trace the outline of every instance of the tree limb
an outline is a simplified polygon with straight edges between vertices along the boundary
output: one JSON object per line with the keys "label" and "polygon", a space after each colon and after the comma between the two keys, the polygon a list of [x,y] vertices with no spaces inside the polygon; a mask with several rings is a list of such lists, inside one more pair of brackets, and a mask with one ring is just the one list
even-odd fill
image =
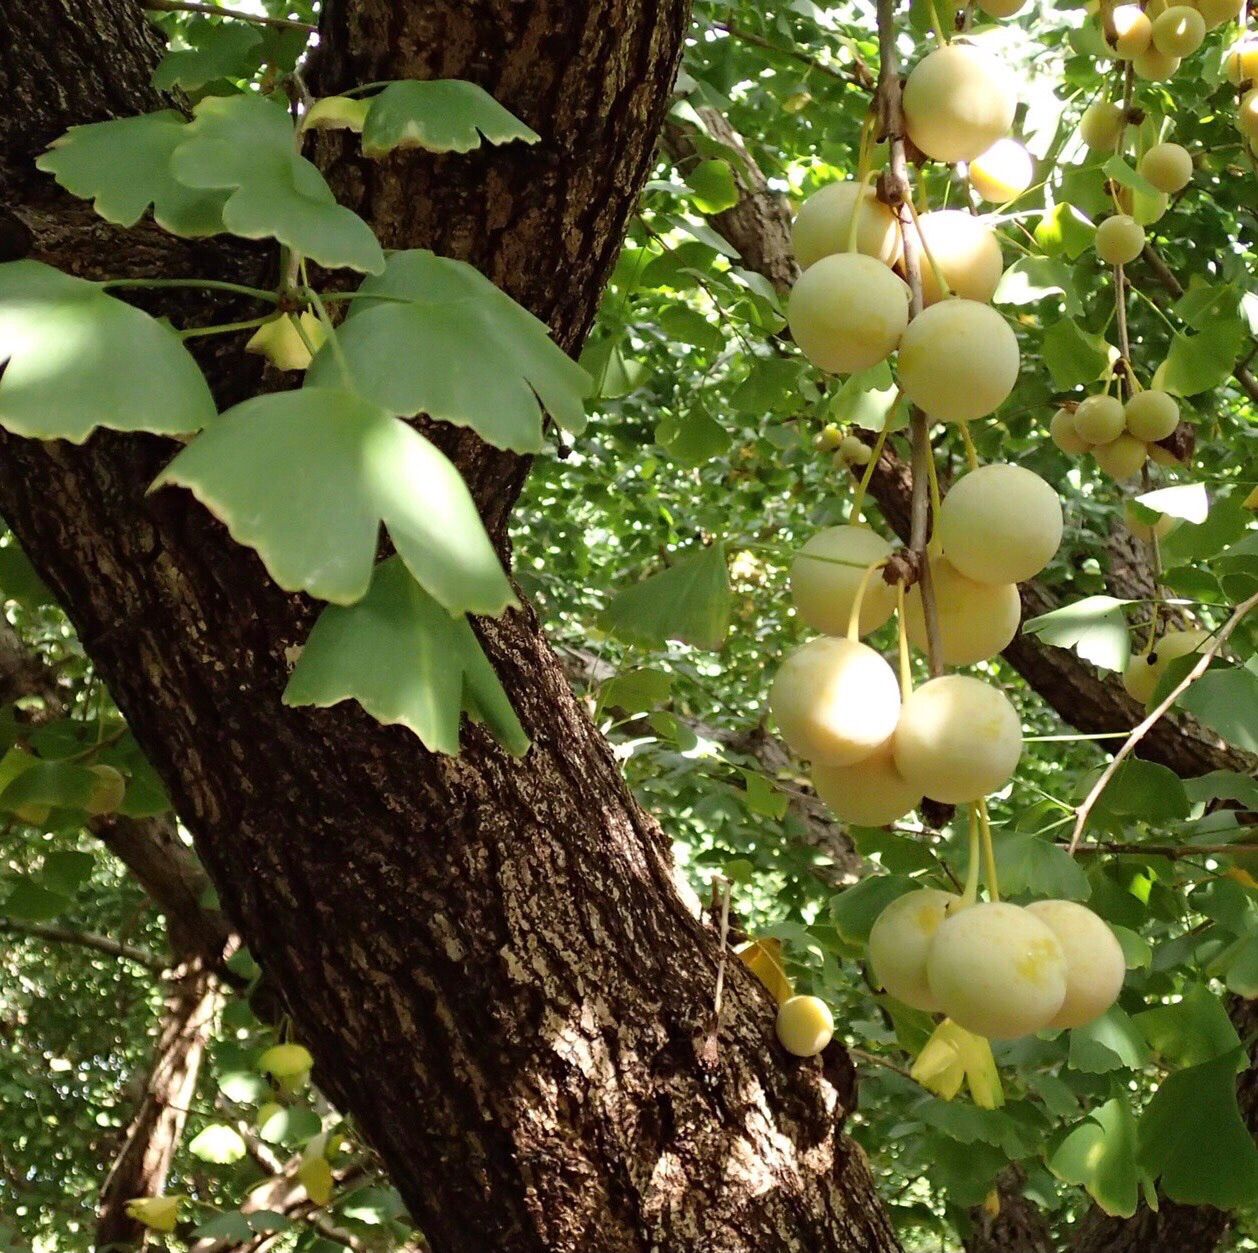
{"label": "tree limb", "polygon": [[166,968],[166,962],[149,950],[120,941],[108,936],[52,924],[18,919],[0,918],[0,932],[19,934],[57,943],[65,943],[88,948],[113,957],[125,959],[143,967],[160,975]]}

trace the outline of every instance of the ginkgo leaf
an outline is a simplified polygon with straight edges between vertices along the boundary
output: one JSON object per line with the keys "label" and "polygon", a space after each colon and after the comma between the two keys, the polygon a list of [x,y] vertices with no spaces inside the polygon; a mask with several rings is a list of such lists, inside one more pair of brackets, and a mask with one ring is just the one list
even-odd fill
{"label": "ginkgo leaf", "polygon": [[171,162],[175,178],[190,188],[230,190],[222,211],[224,226],[234,234],[253,239],[272,238],[328,268],[344,267],[377,274],[384,266],[383,252],[371,229],[358,215],[338,203],[319,170],[295,152],[293,121],[282,105],[252,94],[206,98],[200,101]]}
{"label": "ginkgo leaf", "polygon": [[238,1132],[226,1124],[216,1123],[207,1126],[188,1143],[188,1150],[192,1155],[203,1161],[215,1164],[231,1164],[241,1160],[246,1155],[246,1146]]}
{"label": "ginkgo leaf", "polygon": [[793,984],[785,971],[781,940],[769,937],[749,941],[735,950],[744,964],[766,988],[779,1005],[794,994]]}
{"label": "ginkgo leaf", "polygon": [[718,543],[686,554],[666,569],[617,593],[600,618],[600,625],[624,641],[657,648],[669,640],[679,640],[701,649],[720,650],[729,628],[732,598],[723,543]]}
{"label": "ginkgo leaf", "polygon": [[224,231],[222,212],[228,194],[222,191],[193,189],[176,180],[170,168],[174,149],[185,139],[188,125],[182,116],[170,109],[126,118],[72,127],[35,161],[38,168],[53,175],[71,194],[93,201],[93,208],[104,220],[126,227],[133,226],[151,205],[156,222],[170,232],[189,237],[209,236]]}
{"label": "ginkgo leaf", "polygon": [[159,91],[169,91],[177,87],[190,91],[197,91],[215,80],[248,77],[258,68],[262,60],[263,36],[255,27],[243,22],[193,18],[183,28],[182,37],[189,46],[168,51],[154,70],[152,82]]}
{"label": "ginkgo leaf", "polygon": [[352,698],[379,722],[406,726],[432,751],[454,755],[459,752],[459,723],[462,712],[485,724],[508,752],[518,756],[528,751],[529,741],[492,666],[464,615],[451,616],[414,581],[403,562],[394,556],[377,566],[366,598],[351,607],[332,606],[322,612],[303,650],[283,696],[287,705],[328,707]]}
{"label": "ginkgo leaf", "polygon": [[[554,343],[546,327],[471,266],[421,249],[392,253],[382,276],[365,280],[358,292],[380,300],[358,299],[336,336],[355,390],[394,413],[406,416],[419,414],[469,427],[494,446],[526,453],[542,449],[542,405],[564,429],[578,433],[585,425],[583,398],[593,386],[586,372]],[[308,374],[308,386],[337,386],[342,374],[332,346],[318,354]]]}
{"label": "ginkgo leaf", "polygon": [[1120,671],[1126,666],[1130,653],[1130,637],[1123,608],[1132,602],[1102,595],[1087,597],[1029,620],[1023,626],[1023,633],[1038,636],[1046,643],[1061,647],[1071,647],[1083,658],[1103,668]]}
{"label": "ginkgo leaf", "polygon": [[215,415],[214,401],[197,364],[169,326],[108,295],[99,285],[67,275],[36,261],[24,260],[0,265],[0,424],[17,435],[82,443],[98,427],[169,434],[195,433]]}
{"label": "ginkgo leaf", "polygon": [[346,129],[356,132],[362,131],[370,104],[368,100],[345,96],[331,96],[317,99],[306,112],[302,120],[303,129],[329,130]]}
{"label": "ginkgo leaf", "polygon": [[1105,1213],[1126,1218],[1134,1214],[1140,1198],[1141,1172],[1136,1159],[1136,1122],[1129,1103],[1125,1096],[1111,1100],[1094,1110],[1065,1136],[1048,1161],[1049,1168],[1064,1182],[1083,1186]]}
{"label": "ginkgo leaf", "polygon": [[450,461],[425,438],[402,421],[351,392],[308,388],[252,398],[226,412],[178,455],[156,479],[150,491],[171,483],[186,487],[227,526],[235,540],[257,550],[272,577],[283,589],[350,605],[367,593],[382,520],[397,550],[425,589],[451,611],[496,615],[515,599],[464,481]]}
{"label": "ginkgo leaf", "polygon": [[477,85],[462,80],[402,81],[392,82],[371,100],[363,130],[363,154],[376,159],[397,148],[423,148],[433,152],[467,152],[481,146],[482,138],[495,145],[519,140],[532,145],[541,138]]}

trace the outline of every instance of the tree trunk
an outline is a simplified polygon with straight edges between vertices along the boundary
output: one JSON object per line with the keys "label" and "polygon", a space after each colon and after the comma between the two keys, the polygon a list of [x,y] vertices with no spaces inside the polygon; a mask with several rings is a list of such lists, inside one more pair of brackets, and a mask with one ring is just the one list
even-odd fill
{"label": "tree trunk", "polygon": [[[458,759],[427,754],[401,729],[380,727],[354,707],[293,711],[281,707],[287,650],[303,641],[314,607],[275,588],[257,562],[183,492],[143,493],[173,447],[160,439],[99,435],[82,448],[2,438],[0,509],[69,613],[91,657],[168,786],[231,915],[288,1003],[299,1034],[316,1054],[319,1081],[379,1151],[434,1249],[537,1253],[544,1250],[875,1253],[896,1247],[860,1153],[840,1132],[854,1095],[851,1066],[836,1047],[822,1063],[792,1061],[774,1042],[772,1001],[736,961],[729,964],[723,1020],[713,1032],[711,998],[722,953],[712,927],[690,913],[674,884],[666,837],[632,800],[609,750],[574,699],[529,607],[480,625],[483,641],[535,746],[520,763],[471,726]],[[688,18],[683,0],[489,0],[412,5],[348,0],[327,8],[319,86],[399,76],[464,75],[480,82],[544,136],[537,148],[438,158],[408,153],[370,164],[326,144],[334,184],[396,246],[427,246],[472,260],[576,348],[588,326],[651,157]],[[19,80],[18,101],[57,100],[0,122],[0,147],[14,169],[67,122],[154,103],[132,60],[145,45],[138,5],[92,0],[47,49],[8,40],[21,14],[0,15],[0,82]],[[154,231],[105,230],[24,175],[7,190],[40,255],[92,272],[169,268],[181,258],[247,266],[253,250],[165,244]],[[491,527],[500,536],[528,464],[449,428],[437,434],[466,476]],[[247,389],[249,378],[221,344],[215,377],[224,400]]]}

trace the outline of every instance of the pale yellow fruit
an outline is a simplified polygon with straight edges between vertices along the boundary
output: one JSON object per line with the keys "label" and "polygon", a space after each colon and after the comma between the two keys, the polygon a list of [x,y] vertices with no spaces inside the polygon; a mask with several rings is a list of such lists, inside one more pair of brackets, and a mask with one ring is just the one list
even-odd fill
{"label": "pale yellow fruit", "polygon": [[884,909],[875,922],[869,936],[868,953],[874,977],[886,992],[910,1007],[929,1013],[939,1012],[939,1006],[930,988],[927,976],[927,958],[933,940],[949,909],[960,902],[958,895],[935,889],[920,889],[899,897]]}
{"label": "pale yellow fruit", "polygon": [[906,396],[934,420],[965,421],[989,415],[1008,398],[1018,378],[1020,356],[1016,337],[1002,316],[987,304],[954,298],[936,303],[912,320],[902,338],[898,360],[898,381]]}
{"label": "pale yellow fruit", "polygon": [[1238,129],[1252,147],[1258,147],[1258,87],[1246,92],[1242,98],[1238,110]]}
{"label": "pale yellow fruit", "polygon": [[862,466],[867,465],[872,458],[872,449],[855,435],[848,435],[841,440],[838,450],[838,455],[847,465]]}
{"label": "pale yellow fruit", "polygon": [[[966,666],[990,659],[1007,647],[1017,633],[1021,617],[1021,602],[1016,585],[1012,582],[1001,584],[978,582],[963,575],[944,557],[931,562],[931,575],[939,629],[940,660],[946,666]],[[920,584],[910,589],[906,601],[906,628],[910,642],[921,651],[928,650]]]}
{"label": "pale yellow fruit", "polygon": [[1136,515],[1129,500],[1124,506],[1124,521],[1133,536],[1143,542],[1151,542],[1154,538],[1161,540],[1174,530],[1179,520],[1167,514],[1159,514],[1154,522],[1146,523]]}
{"label": "pale yellow fruit", "polygon": [[1201,14],[1205,22],[1207,29],[1212,30],[1228,22],[1237,18],[1240,8],[1239,0],[1194,0],[1194,6]]}
{"label": "pale yellow fruit", "polygon": [[1115,37],[1113,45],[1116,56],[1121,59],[1129,60],[1147,49],[1152,39],[1152,24],[1150,19],[1138,4],[1124,4],[1115,8],[1112,15]]}
{"label": "pale yellow fruit", "polygon": [[840,767],[814,766],[812,772],[813,787],[840,821],[859,826],[881,827],[896,821],[916,809],[922,799],[899,774],[895,768],[889,739],[868,757],[851,766]]}
{"label": "pale yellow fruit", "polygon": [[1074,417],[1074,425],[1078,435],[1090,445],[1108,444],[1125,430],[1125,411],[1122,402],[1115,397],[1101,393],[1088,397],[1078,405]]}
{"label": "pale yellow fruit", "polygon": [[1067,991],[1067,962],[1061,946],[1051,927],[1028,911],[1007,903],[981,903],[955,912],[938,928],[927,962],[929,984],[944,1013],[965,1029],[990,1039],[1013,1039],[1047,1028],[1061,1008]]}
{"label": "pale yellow fruit", "polygon": [[1258,80],[1258,39],[1245,38],[1232,45],[1225,54],[1223,65],[1224,71],[1229,81],[1235,86],[1239,86],[1246,82]]}
{"label": "pale yellow fruit", "polygon": [[1084,111],[1080,123],[1080,135],[1087,147],[1098,152],[1114,152],[1124,127],[1124,111],[1119,104],[1108,101],[1096,101]]}
{"label": "pale yellow fruit", "polygon": [[858,642],[822,636],[807,643],[790,654],[779,670],[770,689],[769,706],[785,742],[803,758],[823,765],[848,766],[869,757],[895,730],[901,704],[899,686],[893,670],[877,652]]}
{"label": "pale yellow fruit", "polygon": [[1015,709],[1000,689],[971,676],[949,675],[930,680],[919,688],[905,701],[896,730],[893,751],[895,763],[903,778],[926,796],[941,803],[958,804],[974,801],[1002,788],[1012,776],[1022,752],[1021,726]]}
{"label": "pale yellow fruit", "polygon": [[1140,226],[1147,226],[1159,220],[1169,208],[1170,198],[1166,193],[1159,191],[1149,193],[1121,187],[1118,194],[1119,203],[1123,211],[1129,214]]}
{"label": "pale yellow fruit", "polygon": [[1128,264],[1141,254],[1145,243],[1145,233],[1143,227],[1130,216],[1123,214],[1117,214],[1104,219],[1097,228],[1094,244],[1098,257],[1107,264],[1116,266]]}
{"label": "pale yellow fruit", "polygon": [[1157,443],[1147,445],[1147,451],[1149,458],[1158,464],[1167,467],[1180,467],[1187,464],[1168,449]]}
{"label": "pale yellow fruit", "polygon": [[1066,990],[1062,1005],[1047,1026],[1054,1028],[1073,1028],[1087,1025],[1109,1009],[1115,1002],[1124,982],[1126,966],[1121,946],[1110,927],[1094,912],[1075,902],[1064,900],[1045,900],[1026,906],[1027,911],[1050,928],[1062,949],[1066,967]]}
{"label": "pale yellow fruit", "polygon": [[971,185],[980,198],[992,204],[1004,204],[1017,198],[1030,186],[1034,176],[1034,164],[1031,155],[1023,145],[1009,138],[999,140],[968,165],[968,172]]}
{"label": "pale yellow fruit", "polygon": [[279,1079],[296,1076],[309,1071],[313,1064],[312,1054],[303,1046],[295,1043],[285,1043],[272,1046],[262,1053],[258,1061],[258,1069]]}
{"label": "pale yellow fruit", "polygon": [[1155,19],[1163,13],[1170,5],[1170,0],[1147,0],[1145,7],[1145,12],[1151,21]]}
{"label": "pale yellow fruit", "polygon": [[1178,71],[1182,58],[1162,52],[1156,45],[1151,43],[1145,51],[1132,58],[1132,66],[1136,76],[1149,81],[1161,81],[1171,78]]}
{"label": "pale yellow fruit", "polygon": [[[1003,259],[996,233],[981,219],[963,210],[940,210],[921,215],[919,222],[922,237],[933,261],[940,269],[949,288],[955,296],[978,302],[990,302],[1003,272]],[[924,303],[930,306],[944,297],[936,277],[934,267],[928,258],[922,257],[921,273]]]}
{"label": "pale yellow fruit", "polygon": [[898,346],[908,324],[909,290],[906,284],[881,262],[859,253],[841,253],[822,258],[805,271],[793,288],[788,301],[788,321],[793,338],[805,355],[820,368],[835,373],[849,373],[867,369],[881,362]]}
{"label": "pale yellow fruit", "polygon": [[97,764],[88,767],[89,772],[94,776],[84,808],[89,815],[101,815],[114,812],[122,803],[126,790],[126,780],[118,770],[111,766],[103,764]]}
{"label": "pale yellow fruit", "polygon": [[1027,0],[978,0],[978,8],[988,16],[997,19],[1009,18],[1017,14],[1026,6]]}
{"label": "pale yellow fruit", "polygon": [[1101,470],[1111,478],[1119,481],[1129,479],[1139,473],[1147,457],[1147,445],[1124,432],[1111,442],[1093,447],[1091,452]]}
{"label": "pale yellow fruit", "polygon": [[853,207],[860,205],[855,246],[856,251],[876,259],[889,266],[894,265],[900,257],[900,238],[897,222],[889,206],[879,201],[873,188],[854,181],[842,181],[826,185],[812,195],[803,203],[792,225],[792,247],[799,266],[804,270],[826,256],[847,251]]}
{"label": "pale yellow fruit", "polygon": [[[874,562],[885,560],[892,552],[890,544],[870,528],[841,525],[824,529],[812,536],[795,557],[790,569],[790,590],[793,603],[800,618],[809,627],[828,635],[846,635],[852,607],[865,570]],[[867,583],[859,620],[859,633],[863,636],[879,628],[888,620],[896,605],[896,591],[875,571]]]}
{"label": "pale yellow fruit", "polygon": [[1206,31],[1204,18],[1196,9],[1188,5],[1179,4],[1169,7],[1154,20],[1152,31],[1153,46],[1166,57],[1182,58],[1196,52],[1204,40]]}
{"label": "pale yellow fruit", "polygon": [[966,473],[951,487],[940,508],[937,532],[948,560],[966,577],[987,584],[1012,584],[1031,578],[1041,571],[1058,551],[1064,527],[1060,497],[1046,481],[1024,467],[997,462]]}
{"label": "pale yellow fruit", "polygon": [[1169,141],[1153,145],[1139,161],[1138,171],[1148,182],[1164,193],[1171,194],[1179,192],[1191,181],[1193,173],[1192,157],[1183,146]]}
{"label": "pale yellow fruit", "polygon": [[903,95],[903,106],[909,137],[922,152],[936,160],[948,163],[973,160],[1010,131],[1017,103],[1010,74],[998,59],[972,46],[954,43],[932,51],[916,65],[907,78]]}
{"label": "pale yellow fruit", "polygon": [[826,1004],[817,997],[800,995],[789,998],[779,1008],[776,1021],[776,1033],[779,1041],[788,1052],[799,1057],[812,1057],[823,1051],[833,1038],[834,1024],[832,1015]]}
{"label": "pale yellow fruit", "polygon": [[1073,455],[1084,453],[1090,448],[1089,444],[1078,432],[1074,422],[1074,411],[1062,407],[1055,412],[1050,423],[1050,436],[1055,445],[1065,453]]}
{"label": "pale yellow fruit", "polygon": [[1160,673],[1155,658],[1143,655],[1138,655],[1130,659],[1123,672],[1122,683],[1125,690],[1130,697],[1142,705],[1147,705],[1156,688]]}
{"label": "pale yellow fruit", "polygon": [[1153,651],[1145,655],[1132,659],[1124,673],[1123,682],[1128,694],[1141,703],[1146,705],[1152,697],[1163,674],[1171,662],[1200,650],[1210,638],[1209,632],[1198,629],[1171,630],[1156,641]]}
{"label": "pale yellow fruit", "polygon": [[1131,397],[1125,407],[1125,421],[1128,432],[1137,439],[1147,443],[1167,438],[1179,425],[1179,406],[1175,399],[1167,393],[1158,389],[1147,389]]}

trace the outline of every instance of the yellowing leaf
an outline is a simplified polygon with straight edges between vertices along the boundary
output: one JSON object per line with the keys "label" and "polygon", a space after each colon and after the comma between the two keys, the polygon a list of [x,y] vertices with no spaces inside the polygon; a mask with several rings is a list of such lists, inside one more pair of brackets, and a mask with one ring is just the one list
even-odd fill
{"label": "yellowing leaf", "polygon": [[177,1222],[179,1205],[182,1198],[175,1196],[133,1198],[126,1202],[125,1208],[127,1215],[149,1229],[166,1233],[174,1232]]}
{"label": "yellowing leaf", "polygon": [[356,132],[362,131],[371,101],[344,96],[331,96],[316,100],[301,120],[303,129],[331,130],[336,129],[346,129]]}
{"label": "yellowing leaf", "polygon": [[953,1100],[965,1081],[976,1105],[990,1110],[1004,1105],[1003,1089],[989,1041],[967,1031],[949,1019],[945,1019],[927,1042],[910,1072],[912,1078],[945,1100]]}
{"label": "yellowing leaf", "polygon": [[317,350],[326,339],[326,330],[320,318],[306,310],[295,321],[292,315],[283,314],[264,323],[257,329],[246,344],[246,351],[267,357],[279,369],[287,371],[305,370],[314,358],[310,348]]}
{"label": "yellowing leaf", "polygon": [[751,941],[739,947],[736,951],[742,961],[767,989],[779,1005],[794,994],[793,986],[783,967],[781,942],[776,937]]}
{"label": "yellowing leaf", "polygon": [[424,148],[433,152],[467,152],[480,146],[482,137],[496,145],[517,140],[534,145],[541,138],[477,85],[461,80],[393,81],[371,100],[363,129],[363,153],[377,159],[397,148]]}
{"label": "yellowing leaf", "polygon": [[310,1199],[316,1206],[325,1206],[330,1200],[333,1192],[334,1180],[330,1164],[322,1157],[313,1157],[302,1161],[297,1170],[297,1177],[305,1188]]}

